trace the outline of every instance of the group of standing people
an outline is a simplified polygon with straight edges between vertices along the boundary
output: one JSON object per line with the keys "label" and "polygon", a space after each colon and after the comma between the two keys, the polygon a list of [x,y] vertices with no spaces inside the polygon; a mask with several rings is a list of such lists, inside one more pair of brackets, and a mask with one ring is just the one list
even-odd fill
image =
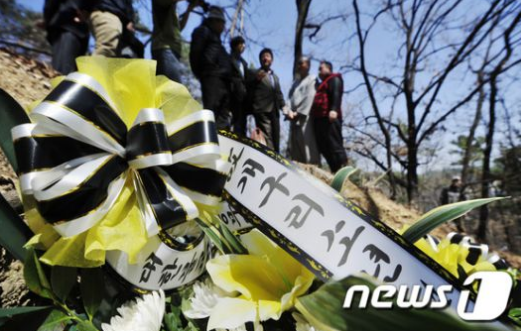
{"label": "group of standing people", "polygon": [[341,75],[333,72],[333,65],[327,61],[320,62],[318,78],[310,74],[311,63],[309,58],[303,56],[298,63],[298,78],[293,84],[289,94],[289,104],[284,99],[279,78],[272,69],[274,55],[272,49],[264,48],[259,52],[259,68],[249,68],[242,55],[246,47],[245,40],[240,36],[232,38],[230,42],[230,54],[226,50],[220,38],[226,24],[224,14],[220,8],[212,7],[206,19],[193,31],[190,52],[190,62],[193,73],[200,80],[204,107],[215,111],[217,129],[231,129],[239,134],[246,135],[247,116],[251,114],[254,118],[257,129],[261,132],[261,141],[275,151],[280,152],[280,115],[290,122],[289,154],[293,160],[305,163],[320,164],[320,153],[324,156],[331,170],[335,172],[347,163],[347,156],[343,145],[342,130],[342,109],[343,83]]}
{"label": "group of standing people", "polygon": [[[177,5],[181,0],[152,0],[153,28],[151,50],[152,56],[157,62],[157,74],[166,76],[173,81],[182,82],[182,67],[181,63],[182,43],[181,33],[193,9],[198,6],[204,7],[206,14],[204,20],[192,33],[189,60],[192,71],[201,84],[203,106],[214,111],[217,128],[231,130],[243,135],[247,134],[247,115],[253,115],[258,139],[275,151],[280,152],[280,124],[281,116],[290,122],[289,154],[292,159],[303,163],[320,164],[320,153],[324,156],[333,173],[348,163],[342,136],[342,108],[343,82],[340,74],[334,73],[332,64],[326,60],[320,63],[318,78],[310,74],[310,58],[304,57],[298,61],[298,77],[291,87],[288,104],[284,99],[279,78],[272,69],[274,55],[272,49],[264,48],[259,54],[259,68],[250,68],[242,56],[247,44],[241,36],[231,38],[229,53],[223,44],[221,37],[226,25],[226,19],[222,8],[210,6],[202,0],[189,0],[186,12],[178,17]],[[135,36],[135,16],[131,0],[46,0],[44,10],[45,24],[53,51],[53,66],[64,75],[75,70],[75,57],[86,54],[90,32],[95,37],[95,48],[92,54],[110,57],[143,57],[144,47]]]}
{"label": "group of standing people", "polygon": [[[52,63],[54,68],[64,75],[76,70],[75,58],[87,53],[90,35],[95,38],[95,47],[92,55],[111,57],[139,58],[144,56],[144,46],[135,35],[136,15],[132,5],[132,0],[45,0],[43,12],[44,26],[47,31],[47,37],[52,49]],[[201,0],[190,0],[186,11],[179,20],[176,9],[176,4],[181,0],[152,0],[152,7],[154,28],[151,43],[152,56],[157,62],[158,74],[163,74],[176,81],[180,81],[180,61],[182,46],[181,31],[185,26],[191,12],[196,6],[201,5]]]}

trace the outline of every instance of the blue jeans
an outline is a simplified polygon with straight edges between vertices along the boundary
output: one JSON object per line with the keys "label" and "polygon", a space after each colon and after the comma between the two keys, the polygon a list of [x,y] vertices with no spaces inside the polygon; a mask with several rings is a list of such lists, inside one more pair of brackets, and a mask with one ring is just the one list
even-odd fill
{"label": "blue jeans", "polygon": [[178,58],[170,48],[152,50],[152,58],[157,61],[157,75],[164,75],[169,79],[182,84],[181,74],[182,70],[181,63]]}

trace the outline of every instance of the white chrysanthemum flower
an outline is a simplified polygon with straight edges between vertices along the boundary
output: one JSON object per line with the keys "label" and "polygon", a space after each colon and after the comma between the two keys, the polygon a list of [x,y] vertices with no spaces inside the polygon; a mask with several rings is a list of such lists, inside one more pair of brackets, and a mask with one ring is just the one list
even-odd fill
{"label": "white chrysanthemum flower", "polygon": [[227,293],[222,290],[213,284],[209,278],[204,281],[199,281],[194,284],[192,288],[194,293],[190,300],[190,308],[186,310],[183,310],[184,315],[189,318],[194,319],[200,319],[209,317],[213,309],[221,298],[228,297]]}
{"label": "white chrysanthemum flower", "polygon": [[102,324],[102,331],[159,331],[161,328],[163,317],[165,310],[165,297],[164,293],[161,289],[159,292],[154,292],[144,295],[143,297],[131,302],[126,303],[117,309],[119,315],[113,316],[110,321],[110,324]]}
{"label": "white chrysanthemum flower", "polygon": [[298,313],[293,313],[292,315],[296,322],[295,326],[295,330],[298,331],[321,331],[310,324],[308,322],[304,317],[304,316]]}
{"label": "white chrysanthemum flower", "polygon": [[[208,318],[214,308],[218,303],[220,299],[230,297],[230,295],[218,287],[214,285],[210,278],[208,278],[204,281],[197,281],[193,286],[193,294],[190,300],[190,307],[182,312],[187,318],[196,319]],[[215,331],[247,331],[246,326],[244,325],[231,329],[215,329]],[[262,331],[262,326],[259,328],[255,328],[255,331]]]}

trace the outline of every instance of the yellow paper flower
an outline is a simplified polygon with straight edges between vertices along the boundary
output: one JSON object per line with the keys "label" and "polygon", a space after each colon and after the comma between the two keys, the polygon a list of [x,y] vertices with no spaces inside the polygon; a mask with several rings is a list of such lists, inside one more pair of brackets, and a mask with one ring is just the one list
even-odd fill
{"label": "yellow paper flower", "polygon": [[[482,256],[480,256],[477,262],[473,265],[467,262],[467,258],[469,254],[469,249],[465,246],[453,243],[447,238],[443,239],[435,249],[426,239],[422,238],[415,243],[416,248],[417,247],[447,270],[456,277],[459,278],[458,267],[459,265],[464,271],[468,275],[478,271],[496,271],[496,267]],[[406,229],[402,229],[402,233]]]}
{"label": "yellow paper flower", "polygon": [[467,275],[468,275],[477,271],[495,271],[496,269],[493,264],[487,261],[481,255],[475,265],[469,264],[466,260],[469,253],[469,249],[461,245],[451,243],[449,239],[443,239],[438,245],[435,251],[432,246],[429,245],[425,239],[420,239],[415,245],[441,265],[456,277],[459,277],[458,266],[461,266]]}
{"label": "yellow paper flower", "polygon": [[207,263],[207,269],[213,281],[217,286],[230,293],[235,293],[234,297],[221,298],[212,311],[208,323],[208,330],[219,328],[235,328],[247,322],[257,322],[271,319],[278,320],[283,312],[294,306],[296,298],[306,293],[312,283],[314,278],[313,274],[287,253],[256,229],[241,237],[250,255],[225,255],[214,258]]}

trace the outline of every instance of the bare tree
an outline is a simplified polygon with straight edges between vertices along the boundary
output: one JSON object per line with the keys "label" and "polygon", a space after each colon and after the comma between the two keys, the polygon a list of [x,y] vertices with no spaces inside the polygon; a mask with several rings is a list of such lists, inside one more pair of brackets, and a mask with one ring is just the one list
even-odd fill
{"label": "bare tree", "polygon": [[303,51],[303,41],[304,31],[306,24],[306,20],[308,16],[311,0],[296,0],[297,12],[297,20],[295,30],[294,56],[293,73],[293,77],[295,80],[297,73],[297,66],[298,60],[302,57]]}
{"label": "bare tree", "polygon": [[[489,94],[489,120],[485,143],[484,158],[482,172],[482,183],[481,194],[482,198],[488,198],[490,185],[492,180],[492,176],[490,167],[496,119],[496,108],[498,96],[498,84],[499,76],[504,72],[507,65],[512,66],[509,62],[512,56],[513,50],[513,42],[512,37],[516,28],[521,20],[521,10],[518,11],[511,23],[506,29],[503,35],[504,45],[504,50],[502,58],[489,75],[490,96]],[[488,219],[488,207],[482,207],[480,211],[480,219],[477,236],[484,241],[486,240],[486,234]],[[521,58],[513,63],[521,63]]]}
{"label": "bare tree", "polygon": [[236,8],[234,13],[230,27],[230,37],[234,37],[235,32],[236,28],[240,33],[242,33],[244,26],[244,0],[237,0]]}
{"label": "bare tree", "polygon": [[[464,12],[468,17],[468,23],[459,26],[454,23],[461,21],[462,6],[470,4],[462,0],[443,1],[435,0],[385,0],[372,16],[363,14],[357,0],[353,0],[358,46],[358,55],[356,63],[347,68],[361,74],[368,96],[370,106],[382,135],[382,140],[385,147],[387,168],[391,169],[392,161],[405,165],[408,201],[412,202],[416,197],[419,181],[418,168],[420,164],[420,154],[422,146],[442,127],[445,121],[475,97],[490,80],[490,75],[470,86],[465,93],[448,101],[444,97],[450,82],[455,79],[464,80],[461,76],[464,63],[481,48],[496,27],[511,19],[520,9],[520,4],[512,0],[496,0],[485,4],[483,9],[475,8],[470,12]],[[365,46],[375,26],[384,18],[398,27],[398,37],[396,45],[397,62],[393,78],[385,74],[377,74],[367,64]],[[405,111],[405,122],[398,117],[390,116],[382,111],[385,96],[378,94],[377,86],[384,86],[395,102],[402,103]],[[392,152],[392,139],[394,134],[406,146],[406,158],[404,159]],[[365,16],[370,16],[369,23],[364,27],[363,20]]]}

